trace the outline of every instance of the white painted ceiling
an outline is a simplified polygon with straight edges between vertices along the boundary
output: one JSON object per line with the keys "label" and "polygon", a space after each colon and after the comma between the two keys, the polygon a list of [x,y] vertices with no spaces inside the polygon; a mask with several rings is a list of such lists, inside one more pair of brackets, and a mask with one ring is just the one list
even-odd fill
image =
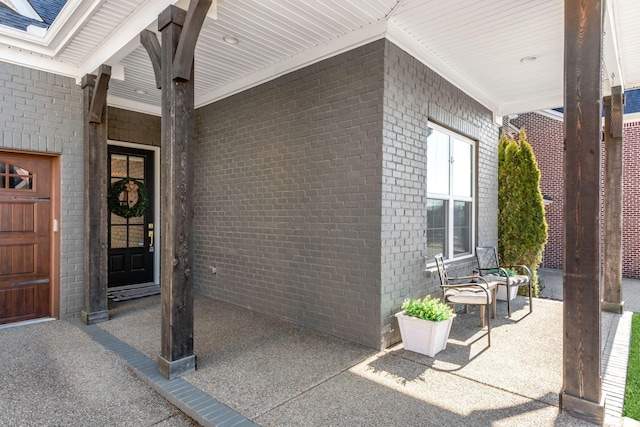
{"label": "white painted ceiling", "polygon": [[[493,111],[497,116],[563,106],[563,0],[218,0],[211,9],[198,39],[195,57],[196,108],[317,61],[385,37],[413,55]],[[187,9],[189,0],[70,0],[44,36],[20,31],[0,25],[0,60],[78,78],[105,63],[113,67],[108,100],[110,105],[156,114],[160,113],[160,91],[156,89],[153,70],[147,53],[139,42],[139,33],[145,29],[157,31],[157,15],[172,3]],[[608,2],[606,18],[604,88],[623,83],[625,91],[640,86],[640,2],[636,0],[613,0]],[[233,36],[240,41],[234,46],[223,41],[223,36]],[[532,62],[520,62],[529,55],[538,58]]]}

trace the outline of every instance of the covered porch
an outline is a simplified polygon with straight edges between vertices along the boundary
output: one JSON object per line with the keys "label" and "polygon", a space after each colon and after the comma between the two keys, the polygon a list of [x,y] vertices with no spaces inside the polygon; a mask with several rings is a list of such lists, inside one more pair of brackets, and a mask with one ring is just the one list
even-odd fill
{"label": "covered porch", "polygon": [[[121,356],[142,378],[180,409],[203,425],[309,425],[452,425],[542,425],[573,426],[587,423],[558,411],[559,394],[562,384],[562,330],[563,302],[549,299],[536,299],[534,312],[529,313],[524,296],[516,299],[512,318],[506,318],[506,304],[499,302],[491,347],[486,347],[486,329],[478,328],[476,312],[459,315],[454,322],[446,350],[431,358],[404,350],[400,344],[378,351],[203,296],[195,299],[195,351],[198,356],[198,368],[195,372],[171,381],[153,373],[160,334],[160,297],[153,297],[119,303],[110,310],[111,321],[87,327],[99,329],[98,336],[105,331],[138,351]],[[621,413],[624,382],[626,362],[631,313],[602,313],[603,387],[607,394],[605,425],[622,425]],[[562,271],[542,270],[546,288],[542,295],[562,296]],[[640,300],[633,300],[639,281],[625,279],[627,309],[640,310]],[[152,375],[147,375],[139,361],[147,356]]]}
{"label": "covered porch", "polygon": [[[623,311],[619,281],[607,280],[601,296],[598,173],[571,175],[574,171],[597,171],[599,166],[600,112],[603,59],[606,70],[604,87],[610,107],[607,145],[620,145],[620,107],[624,90],[638,85],[635,63],[621,60],[636,44],[624,40],[620,19],[633,16],[602,2],[538,1],[533,15],[527,5],[515,10],[498,1],[473,7],[467,2],[452,2],[445,10],[428,1],[382,1],[368,12],[361,1],[349,2],[351,19],[344,25],[344,6],[326,1],[327,10],[245,10],[230,2],[221,2],[219,10],[207,10],[212,1],[153,1],[154,9],[141,1],[126,10],[116,0],[105,2],[80,1],[45,41],[6,40],[12,53],[2,58],[8,63],[84,80],[83,132],[84,155],[84,205],[77,202],[85,227],[62,228],[61,241],[84,240],[84,267],[77,268],[77,258],[64,263],[60,283],[51,289],[55,302],[61,288],[75,291],[59,297],[69,316],[80,310],[67,302],[84,298],[83,318],[88,325],[109,319],[106,297],[108,211],[104,194],[109,187],[105,161],[108,133],[108,106],[162,116],[162,157],[161,252],[163,299],[160,318],[163,330],[154,337],[162,346],[158,366],[167,377],[195,370],[194,330],[209,331],[220,325],[194,322],[193,291],[212,294],[225,287],[247,308],[263,307],[270,299],[271,314],[290,319],[291,306],[300,324],[336,334],[347,322],[342,315],[359,303],[360,328],[344,329],[342,336],[373,344],[393,342],[391,316],[405,294],[425,291],[423,269],[426,228],[414,218],[425,218],[424,168],[415,168],[415,151],[423,157],[425,128],[410,137],[414,147],[402,145],[417,123],[439,122],[479,142],[479,158],[488,160],[478,168],[478,203],[485,203],[480,216],[469,223],[479,244],[495,244],[495,157],[490,149],[502,116],[563,104],[567,113],[567,151],[577,163],[567,165],[567,181],[577,183],[568,190],[576,206],[567,204],[567,252],[581,255],[565,266],[564,340],[544,349],[557,353],[564,346],[563,369],[550,384],[564,388],[562,408],[600,422],[604,405],[600,374],[600,306]],[[285,133],[292,147],[300,143],[299,129],[308,129],[306,121],[325,127],[323,116],[314,117],[314,107],[330,107],[332,116],[354,121],[330,123],[338,133],[316,128],[307,142],[313,151],[319,135],[326,148],[337,141],[341,149],[348,148],[355,167],[325,177],[299,199],[319,203],[303,208],[275,192],[279,209],[257,219],[247,216],[244,222],[208,228],[222,203],[213,204],[196,219],[207,226],[193,231],[194,200],[228,201],[200,193],[193,197],[194,163],[202,176],[219,169],[210,162],[223,159],[216,145],[204,156],[194,156],[193,149],[209,141],[202,135],[224,139],[219,130],[193,125],[197,110],[202,123],[216,123],[232,105],[246,113],[243,103],[260,93],[259,113],[244,116],[270,125],[279,121],[262,114],[272,108],[261,108],[279,75],[283,99],[298,93],[300,104],[279,102],[279,120],[290,106],[295,125]],[[316,106],[302,90],[319,89],[316,71],[331,68],[339,59],[346,67],[332,70],[348,79],[336,103],[329,84]],[[305,163],[290,165],[283,161],[264,170],[283,172],[272,181],[302,182],[287,174],[310,170]],[[36,136],[19,130],[6,145],[15,150],[33,150]],[[454,364],[455,377],[447,378],[445,390],[464,390],[465,384],[455,384],[464,368]],[[273,159],[280,160],[281,129],[261,146],[275,147]],[[40,149],[62,155],[64,171],[73,169],[61,141],[58,147]],[[275,235],[280,246],[264,245],[261,252],[244,257],[256,241],[270,243]],[[227,202],[225,214],[234,220],[245,205]],[[280,253],[282,258],[246,272],[267,254]],[[473,370],[490,351],[466,354]],[[366,212],[335,197],[335,193],[345,195],[348,203],[371,200]],[[289,239],[290,222],[312,233]],[[299,92],[290,88],[302,73],[316,84],[302,83]],[[253,177],[238,194],[246,194],[264,179]],[[345,152],[332,151],[326,156],[340,166]],[[70,284],[65,275],[72,269],[85,277]],[[364,226],[345,243],[343,230],[354,231],[353,223]],[[254,231],[241,235],[249,227],[268,232],[264,238],[253,239]],[[302,154],[306,162],[325,167],[311,152]],[[342,102],[359,106],[355,119],[342,106]],[[237,288],[264,276],[269,278],[253,288]],[[342,132],[349,128],[356,139],[344,145]],[[396,169],[404,182],[386,186],[386,177],[396,179]],[[230,235],[235,244],[213,249],[211,243],[227,242]],[[352,69],[375,72],[364,78],[356,77]],[[199,356],[205,370],[209,351],[206,347]],[[530,327],[550,333],[543,320]],[[546,393],[533,396],[515,393],[539,403]],[[481,366],[500,372],[491,358]],[[496,408],[473,408],[470,413],[485,413]],[[294,194],[291,188],[277,188],[285,197]],[[322,213],[309,220],[297,212]],[[411,384],[410,376],[398,376],[400,384]],[[413,223],[410,229],[395,228],[395,223]],[[518,29],[508,33],[500,18]],[[361,81],[378,84],[363,92]],[[84,24],[70,28],[71,23],[82,17]],[[405,178],[399,170],[418,171]],[[162,32],[162,51],[155,28]],[[356,363],[337,372],[351,372]],[[61,223],[72,224],[70,214]],[[286,400],[273,408],[286,408]],[[279,40],[270,46],[264,40]]]}

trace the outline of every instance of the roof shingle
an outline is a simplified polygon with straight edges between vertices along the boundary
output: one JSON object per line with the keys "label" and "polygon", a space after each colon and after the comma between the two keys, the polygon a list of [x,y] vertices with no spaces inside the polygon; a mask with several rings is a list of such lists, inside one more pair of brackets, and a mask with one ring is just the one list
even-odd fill
{"label": "roof shingle", "polygon": [[29,2],[33,8],[40,16],[44,21],[46,23],[50,26],[58,15],[68,0],[29,0]]}

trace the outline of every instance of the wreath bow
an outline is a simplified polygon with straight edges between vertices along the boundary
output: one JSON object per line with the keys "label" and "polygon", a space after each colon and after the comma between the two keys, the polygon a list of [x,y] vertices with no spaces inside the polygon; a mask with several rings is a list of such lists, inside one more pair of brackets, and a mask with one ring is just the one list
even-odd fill
{"label": "wreath bow", "polygon": [[148,191],[145,185],[141,182],[132,178],[125,178],[112,184],[108,196],[108,207],[111,212],[119,216],[126,218],[138,217],[143,215],[149,207],[149,202]]}

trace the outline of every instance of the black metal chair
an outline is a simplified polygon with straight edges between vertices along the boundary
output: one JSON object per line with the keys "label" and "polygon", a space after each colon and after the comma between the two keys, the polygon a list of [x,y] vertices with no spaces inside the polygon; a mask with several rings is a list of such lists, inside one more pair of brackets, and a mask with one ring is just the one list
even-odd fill
{"label": "black metal chair", "polygon": [[492,307],[491,313],[487,316],[488,340],[488,346],[490,346],[491,317],[495,317],[495,296],[496,284],[490,283],[484,278],[476,275],[468,276],[449,277],[447,271],[442,254],[437,254],[435,258],[440,280],[442,292],[442,298],[445,303],[453,305],[455,310],[455,304],[472,305],[480,305],[480,326],[484,327],[485,310],[487,311]]}
{"label": "black metal chair", "polygon": [[[487,281],[497,282],[499,286],[506,286],[506,296],[509,318],[511,315],[511,305],[510,292],[511,288],[523,286],[527,286],[529,294],[529,304],[530,312],[532,312],[532,297],[533,293],[531,272],[529,268],[523,265],[500,265],[496,247],[476,247],[476,254],[480,275],[484,277]],[[510,275],[507,269],[515,270],[522,274]]]}

